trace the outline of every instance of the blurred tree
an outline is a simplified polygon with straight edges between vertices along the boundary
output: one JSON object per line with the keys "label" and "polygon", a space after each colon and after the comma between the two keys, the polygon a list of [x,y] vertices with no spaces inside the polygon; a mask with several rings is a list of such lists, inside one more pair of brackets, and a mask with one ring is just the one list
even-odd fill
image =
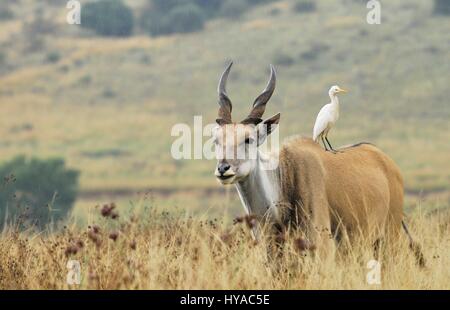
{"label": "blurred tree", "polygon": [[199,6],[195,4],[187,4],[178,6],[170,11],[167,17],[169,22],[171,26],[171,31],[180,33],[197,31],[202,29],[204,25],[205,16]]}
{"label": "blurred tree", "polygon": [[240,17],[247,10],[249,6],[248,0],[229,0],[224,2],[221,8],[220,12],[222,16],[232,19],[236,19]]}
{"label": "blurred tree", "polygon": [[221,7],[224,2],[223,0],[194,0],[194,3],[198,5],[201,9],[202,8],[207,18],[210,18],[218,14],[219,11]]}
{"label": "blurred tree", "polygon": [[56,51],[51,51],[53,52],[49,52],[46,56],[46,62],[50,63],[54,63],[58,62],[61,58],[61,55]]}
{"label": "blurred tree", "polygon": [[66,168],[63,159],[54,159],[42,160],[33,158],[29,160],[22,156],[19,156],[0,166],[0,176],[4,177],[0,188],[0,227],[6,222],[21,225],[33,225],[40,229],[45,228],[45,225],[53,221],[56,222],[64,218],[69,213],[76,198],[78,185],[78,171]]}
{"label": "blurred tree", "polygon": [[[203,12],[199,6],[192,2],[177,6],[175,6],[166,13],[154,10],[154,8],[149,11],[143,16],[142,23],[143,28],[152,35],[162,35],[174,33],[183,33],[194,32],[203,29],[205,20]],[[161,6],[166,10],[170,6]],[[176,0],[169,0],[169,2],[176,2]]]}
{"label": "blurred tree", "polygon": [[14,14],[12,10],[10,8],[9,3],[0,3],[0,20],[8,20],[14,18]]}
{"label": "blurred tree", "polygon": [[221,6],[224,1],[222,0],[151,0],[150,5],[152,9],[159,12],[163,12],[167,13],[176,7],[185,5],[190,4],[194,4],[198,6],[202,11],[209,13],[217,13]]}
{"label": "blurred tree", "polygon": [[34,8],[32,19],[24,22],[23,27],[23,33],[25,38],[26,46],[26,51],[32,53],[37,52],[43,49],[45,45],[45,37],[48,35],[54,34],[57,28],[56,24],[52,18],[45,9],[44,5],[39,5]]}
{"label": "blurred tree", "polygon": [[434,13],[440,15],[450,15],[450,0],[435,0],[434,3]]}
{"label": "blurred tree", "polygon": [[81,14],[81,26],[87,28],[94,30],[98,34],[104,36],[128,36],[132,34],[134,23],[133,11],[120,0],[102,0],[100,1],[87,3],[82,7]]}
{"label": "blurred tree", "polygon": [[182,5],[183,4],[187,2],[188,1],[182,0],[151,0],[150,3],[151,8],[152,6],[152,10],[160,12],[168,12],[176,6]]}
{"label": "blurred tree", "polygon": [[144,30],[152,35],[161,35],[173,33],[184,33],[197,31],[203,29],[204,22],[209,19],[215,18],[218,16],[224,16],[228,18],[237,18],[247,11],[250,7],[265,3],[280,1],[278,0],[148,0],[148,6],[143,11],[140,21],[140,25]]}
{"label": "blurred tree", "polygon": [[286,53],[282,51],[278,51],[274,54],[273,58],[273,62],[275,65],[282,66],[290,66],[294,64],[295,63],[295,59],[293,57]]}
{"label": "blurred tree", "polygon": [[294,5],[293,10],[300,13],[305,13],[312,12],[316,10],[316,3],[312,0],[297,0]]}
{"label": "blurred tree", "polygon": [[248,3],[252,5],[258,5],[267,3],[281,1],[279,0],[247,0]]}

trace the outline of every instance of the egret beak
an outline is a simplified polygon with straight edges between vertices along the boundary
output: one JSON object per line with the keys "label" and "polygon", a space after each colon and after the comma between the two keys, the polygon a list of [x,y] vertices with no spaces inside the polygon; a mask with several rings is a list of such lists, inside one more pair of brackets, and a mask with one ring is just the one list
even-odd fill
{"label": "egret beak", "polygon": [[348,90],[343,89],[339,88],[338,91],[338,93],[348,93]]}

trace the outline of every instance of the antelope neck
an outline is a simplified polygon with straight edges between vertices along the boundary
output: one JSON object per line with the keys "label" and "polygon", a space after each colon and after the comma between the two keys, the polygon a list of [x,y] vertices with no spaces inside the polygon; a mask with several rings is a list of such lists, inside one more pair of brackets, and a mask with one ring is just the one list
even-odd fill
{"label": "antelope neck", "polygon": [[247,178],[238,182],[236,185],[237,190],[242,203],[247,213],[261,217],[273,217],[277,218],[278,215],[277,204],[279,200],[279,187],[280,181],[278,164],[274,170],[268,170],[264,169],[264,165],[269,163],[274,158],[258,151],[257,162],[256,166]]}

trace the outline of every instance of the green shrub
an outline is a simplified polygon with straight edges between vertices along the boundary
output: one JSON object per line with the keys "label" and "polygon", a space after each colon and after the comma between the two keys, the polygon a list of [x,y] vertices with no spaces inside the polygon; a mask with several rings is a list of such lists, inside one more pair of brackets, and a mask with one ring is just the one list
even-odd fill
{"label": "green shrub", "polygon": [[280,14],[281,12],[282,11],[278,8],[273,8],[268,12],[270,16],[276,16]]}
{"label": "green shrub", "polygon": [[202,11],[197,4],[190,3],[189,3],[174,7],[166,14],[162,14],[156,11],[152,11],[146,15],[143,27],[153,35],[160,35],[176,33],[187,33],[201,30],[204,26],[205,18]]}
{"label": "green shrub", "polygon": [[175,7],[183,4],[187,2],[184,0],[151,0],[150,3],[152,10],[163,13],[167,13]]}
{"label": "green shrub", "polygon": [[61,56],[58,52],[54,51],[53,52],[49,52],[46,56],[46,62],[51,63],[55,63],[59,61],[61,57]]}
{"label": "green shrub", "polygon": [[281,1],[279,0],[247,0],[248,3],[252,5],[256,5],[265,4],[267,3]]}
{"label": "green shrub", "polygon": [[0,64],[3,64],[1,65],[5,64],[7,58],[5,53],[2,51],[0,51]]}
{"label": "green shrub", "polygon": [[434,13],[438,15],[450,15],[450,1],[448,0],[435,0],[434,3]]}
{"label": "green shrub", "polygon": [[134,17],[131,9],[120,0],[100,0],[102,1],[88,3],[83,6],[81,12],[81,26],[93,30],[98,34],[104,36],[128,36],[132,34],[134,23]]}
{"label": "green shrub", "polygon": [[169,13],[167,17],[170,23],[172,31],[180,33],[187,32],[194,32],[202,29],[204,25],[204,20],[205,18],[201,10],[197,5],[193,4],[185,4],[187,5],[178,6],[173,9]]}
{"label": "green shrub", "polygon": [[224,16],[228,18],[237,18],[254,6],[266,3],[280,1],[278,0],[148,0],[148,6],[144,9],[140,19],[140,25],[143,30],[155,36],[176,33],[181,33],[194,32],[203,29],[205,21],[220,16]]}
{"label": "green shrub", "polygon": [[316,10],[316,3],[312,0],[299,0],[296,2],[295,3],[293,8],[295,12],[302,13],[312,12]]}
{"label": "green shrub", "polygon": [[208,19],[217,15],[220,9],[223,4],[224,0],[193,0],[195,4],[197,4],[204,12],[204,14]]}
{"label": "green shrub", "polygon": [[63,159],[50,159],[46,160],[34,159],[27,159],[23,156],[19,156],[8,162],[0,166],[0,176],[4,177],[0,189],[0,227],[6,222],[23,228],[32,225],[37,228],[42,229],[49,223],[58,221],[65,218],[71,209],[77,195],[78,175],[78,171],[66,168]]}
{"label": "green shrub", "polygon": [[9,8],[7,4],[0,4],[0,20],[9,20],[14,18],[14,14],[12,10]]}
{"label": "green shrub", "polygon": [[152,0],[150,4],[151,4],[151,10],[162,13],[168,13],[176,7],[192,4],[196,5],[202,10],[204,14],[212,16],[216,14],[220,8],[222,4],[223,0]]}
{"label": "green shrub", "polygon": [[106,87],[102,92],[102,97],[107,98],[115,98],[117,94],[116,93],[114,90],[109,87]]}
{"label": "green shrub", "polygon": [[283,52],[276,52],[273,58],[273,62],[275,65],[282,66],[289,66],[294,64],[295,63],[295,59],[289,55]]}
{"label": "green shrub", "polygon": [[91,85],[92,81],[92,76],[88,74],[84,75],[78,80],[78,85],[85,86]]}
{"label": "green shrub", "polygon": [[300,54],[300,57],[304,60],[308,61],[312,61],[317,59],[321,56],[320,55],[326,52],[330,49],[330,46],[326,44],[322,43],[313,43],[308,49]]}
{"label": "green shrub", "polygon": [[229,0],[224,2],[221,8],[220,12],[222,16],[233,19],[238,18],[248,9],[249,5],[247,1],[248,0]]}

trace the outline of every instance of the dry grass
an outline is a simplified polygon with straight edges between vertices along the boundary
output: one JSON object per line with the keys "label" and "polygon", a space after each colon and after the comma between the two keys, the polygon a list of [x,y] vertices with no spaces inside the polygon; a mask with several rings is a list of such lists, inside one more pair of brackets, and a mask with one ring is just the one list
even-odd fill
{"label": "dry grass", "polygon": [[[314,258],[310,251],[302,251],[296,236],[287,237],[283,257],[278,259],[276,264],[266,259],[267,248],[264,243],[256,244],[251,238],[245,221],[232,225],[226,225],[218,221],[171,214],[153,209],[140,211],[147,216],[132,215],[128,219],[118,213],[114,205],[107,205],[91,214],[89,227],[79,229],[74,226],[46,236],[21,233],[17,233],[12,230],[3,233],[0,239],[0,289],[69,289],[73,288],[92,289],[448,289],[450,285],[449,255],[450,243],[450,213],[444,211],[426,216],[418,212],[408,219],[411,230],[423,248],[428,266],[423,269],[417,266],[405,238],[395,250],[386,252],[380,260],[382,264],[382,285],[370,285],[366,284],[367,262],[373,258],[373,250],[361,241],[347,252],[340,251],[335,261],[326,263]],[[66,264],[71,258],[80,261],[82,278],[80,286],[70,286],[66,284],[67,269]]]}

